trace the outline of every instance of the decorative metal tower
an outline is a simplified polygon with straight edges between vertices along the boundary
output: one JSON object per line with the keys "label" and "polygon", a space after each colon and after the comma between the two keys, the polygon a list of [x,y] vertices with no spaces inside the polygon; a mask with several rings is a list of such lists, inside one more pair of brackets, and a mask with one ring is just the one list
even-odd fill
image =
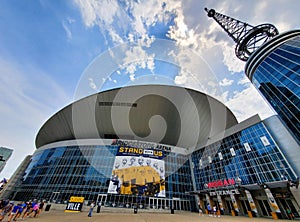
{"label": "decorative metal tower", "polygon": [[259,48],[263,44],[268,41],[275,36],[279,34],[277,29],[274,25],[270,24],[262,24],[257,26],[253,26],[225,15],[221,14],[217,12],[213,9],[208,10],[206,7],[205,10],[208,14],[207,13],[208,17],[212,17],[223,29],[236,43],[235,53],[237,57],[243,61],[247,61],[251,54]]}

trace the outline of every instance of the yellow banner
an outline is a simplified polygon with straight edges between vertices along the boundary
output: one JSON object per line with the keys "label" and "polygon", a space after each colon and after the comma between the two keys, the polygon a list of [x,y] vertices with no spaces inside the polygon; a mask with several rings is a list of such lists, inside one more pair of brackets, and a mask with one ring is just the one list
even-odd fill
{"label": "yellow banner", "polygon": [[83,203],[84,201],[84,197],[71,196],[69,202],[74,202]]}

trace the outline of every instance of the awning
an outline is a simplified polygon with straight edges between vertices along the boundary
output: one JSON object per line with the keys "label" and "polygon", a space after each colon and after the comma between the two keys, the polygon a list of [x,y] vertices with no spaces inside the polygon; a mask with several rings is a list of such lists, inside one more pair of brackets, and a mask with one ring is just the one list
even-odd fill
{"label": "awning", "polygon": [[267,186],[264,188],[271,188],[269,189],[276,188],[286,188],[288,185],[289,181],[288,180],[284,180],[280,181],[266,182],[262,184],[251,184],[239,186],[248,190],[259,190],[263,188],[265,187],[263,186]]}
{"label": "awning", "polygon": [[244,185],[240,186],[248,190],[258,190],[262,188],[261,185],[257,184],[249,184],[248,185]]}
{"label": "awning", "polygon": [[289,182],[288,180],[283,180],[285,181],[280,181],[268,182],[264,183],[266,184],[268,188],[285,188],[287,187]]}

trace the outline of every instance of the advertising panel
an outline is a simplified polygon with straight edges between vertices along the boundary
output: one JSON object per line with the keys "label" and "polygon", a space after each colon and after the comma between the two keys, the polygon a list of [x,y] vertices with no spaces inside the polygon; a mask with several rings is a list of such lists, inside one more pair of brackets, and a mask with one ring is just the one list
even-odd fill
{"label": "advertising panel", "polygon": [[116,155],[113,169],[110,184],[109,183],[108,193],[117,194],[122,194],[135,195],[146,196],[165,197],[165,166],[164,159],[165,151],[156,149],[144,148],[140,148],[125,146],[120,146]]}
{"label": "advertising panel", "polygon": [[274,198],[272,193],[271,192],[268,188],[265,188],[265,192],[268,198],[268,200],[273,211],[279,213],[281,212],[278,205],[275,200],[275,198]]}
{"label": "advertising panel", "polygon": [[237,212],[239,212],[239,210],[237,202],[235,197],[234,194],[230,194],[230,197],[232,201],[234,210]]}
{"label": "advertising panel", "polygon": [[66,207],[65,212],[80,212],[82,208],[84,200],[84,197],[71,196],[68,202]]}
{"label": "advertising panel", "polygon": [[249,203],[251,210],[252,211],[256,213],[257,213],[257,209],[255,205],[254,201],[251,194],[248,190],[245,190],[246,195],[249,202]]}
{"label": "advertising panel", "polygon": [[252,211],[256,213],[258,213],[257,209],[251,194],[248,190],[245,190],[246,195],[249,202],[249,203],[251,210]]}

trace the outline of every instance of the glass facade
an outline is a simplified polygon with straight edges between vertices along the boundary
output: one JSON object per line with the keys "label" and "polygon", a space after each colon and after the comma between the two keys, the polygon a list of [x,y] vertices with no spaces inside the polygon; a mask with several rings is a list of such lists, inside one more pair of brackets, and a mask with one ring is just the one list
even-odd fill
{"label": "glass facade", "polygon": [[219,214],[263,216],[271,217],[275,213],[280,218],[287,218],[285,212],[288,207],[299,218],[298,212],[299,206],[289,190],[290,182],[297,180],[297,175],[284,156],[262,121],[238,132],[230,135],[221,140],[196,151],[192,153],[193,171],[196,188],[199,198],[198,202],[202,209],[205,209],[208,204],[216,206],[219,210]]}
{"label": "glass facade", "polygon": [[281,181],[285,179],[295,180],[296,176],[283,155],[267,131],[263,123],[259,123],[248,128],[240,132],[225,138],[221,141],[217,142],[197,151],[192,154],[192,160],[194,164],[194,172],[197,190],[206,190],[211,182],[228,180],[233,179],[234,181],[232,185],[236,185],[237,178],[241,178],[240,185],[259,184],[263,184],[269,182]]}
{"label": "glass facade", "polygon": [[180,203],[176,203],[167,201],[162,206],[169,207],[173,203],[175,208],[186,210],[191,210],[193,201],[193,197],[184,191],[192,191],[192,186],[190,164],[187,156],[176,153],[169,153],[165,158],[165,183],[166,193],[165,198],[149,197],[141,197],[133,195],[109,194],[108,190],[116,157],[119,147],[118,145],[94,145],[92,146],[69,146],[50,148],[42,150],[37,150],[33,156],[31,161],[25,172],[22,185],[18,190],[13,199],[20,200],[26,200],[34,198],[39,199],[44,199],[61,203],[65,202],[72,196],[81,196],[88,200],[96,200],[101,196],[105,196],[105,204],[109,206],[128,207],[136,203],[141,203],[146,207],[158,207],[162,204],[158,200],[163,200],[181,199]]}
{"label": "glass facade", "polygon": [[[119,207],[130,208],[137,204],[142,208],[165,209],[173,208],[179,210],[193,211],[197,210],[197,201],[205,209],[206,204],[210,202],[217,205],[219,209],[223,206],[227,207],[222,214],[231,214],[231,210],[236,210],[238,214],[247,215],[247,211],[251,210],[254,206],[256,214],[270,216],[272,205],[268,205],[269,198],[275,198],[282,213],[288,205],[295,213],[299,207],[288,188],[289,182],[297,181],[297,176],[292,167],[288,162],[268,130],[267,126],[261,120],[240,129],[236,129],[226,136],[202,148],[197,149],[189,153],[186,149],[170,146],[168,150],[161,151],[163,159],[158,159],[164,170],[160,171],[158,166],[157,172],[163,172],[163,184],[164,195],[149,195],[149,183],[144,186],[134,186],[139,177],[128,180],[128,176],[122,176],[122,183],[124,187],[114,194],[110,192],[115,172],[130,169],[121,167],[128,165],[133,156],[120,155],[120,151],[124,151],[126,147],[106,139],[108,145],[86,145],[90,143],[84,140],[84,145],[78,145],[78,141],[73,141],[74,145],[62,145],[62,143],[39,149],[35,152],[24,174],[21,185],[17,187],[16,191],[11,198],[16,200],[43,199],[57,203],[66,203],[71,196],[82,196],[87,201],[97,200],[107,207]],[[136,165],[140,156],[139,149],[152,153],[150,149],[137,145],[138,149],[129,146],[128,151],[136,152]],[[144,188],[148,186],[144,196],[140,194],[140,188]],[[147,157],[141,167],[147,167]],[[248,198],[252,194],[255,205]],[[151,159],[151,166],[154,166],[155,160]],[[146,143],[138,141],[139,145]],[[147,180],[154,180],[154,176]],[[266,191],[264,185],[270,189]],[[147,170],[142,172],[147,175]],[[119,192],[123,189],[126,193]]]}
{"label": "glass facade", "polygon": [[[281,119],[294,135],[297,139],[299,143],[300,139],[300,39],[300,35],[293,37],[281,44],[269,53],[255,69],[252,75],[252,81],[255,86],[262,94],[277,113]],[[260,59],[257,57],[253,57],[253,59]],[[247,73],[248,77],[249,73]]]}
{"label": "glass facade", "polygon": [[[21,186],[17,187],[17,191],[12,198],[16,200],[44,199],[58,203],[66,203],[71,196],[83,196],[87,201],[98,200],[105,206],[114,207],[131,207],[135,204],[139,204],[143,207],[168,209],[172,207],[178,210],[195,210],[197,206],[195,197],[195,193],[199,194],[204,193],[208,194],[212,191],[236,189],[237,185],[246,187],[256,185],[256,190],[260,190],[262,185],[275,182],[279,184],[283,181],[295,181],[297,176],[268,131],[264,123],[259,122],[200,149],[188,153],[181,151],[174,147],[166,153],[163,159],[164,169],[164,180],[165,196],[132,194],[110,193],[109,191],[113,173],[117,166],[117,160],[125,160],[119,157],[120,145],[76,145],[60,146],[38,149],[34,154],[25,172]],[[229,207],[233,208],[232,202],[225,198]],[[243,199],[243,206],[249,206],[248,202]],[[287,188],[283,184],[282,191]],[[129,163],[125,161],[124,165]]]}
{"label": "glass facade", "polygon": [[11,157],[13,150],[8,148],[2,147],[0,147],[0,172],[2,171],[5,166],[7,160]]}

